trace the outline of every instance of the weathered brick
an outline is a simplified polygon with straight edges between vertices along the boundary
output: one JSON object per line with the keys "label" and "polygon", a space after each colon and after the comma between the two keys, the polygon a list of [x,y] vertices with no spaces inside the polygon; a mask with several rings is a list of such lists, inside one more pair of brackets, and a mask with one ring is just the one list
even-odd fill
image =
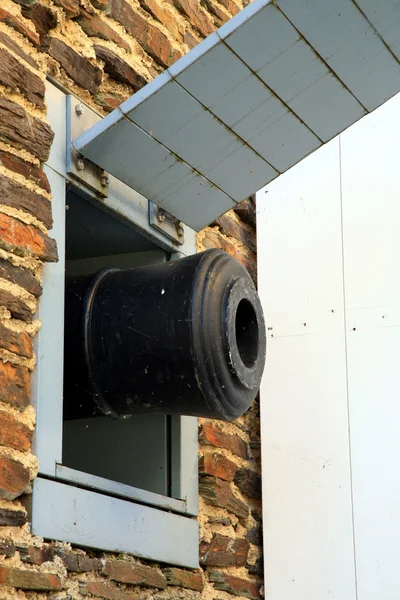
{"label": "weathered brick", "polygon": [[167,580],[168,585],[181,587],[201,592],[204,587],[204,582],[202,573],[189,571],[183,569],[177,568],[166,568],[162,570]]}
{"label": "weathered brick", "polygon": [[65,567],[66,567],[67,571],[74,572],[79,572],[78,561],[78,554],[75,552],[65,550],[61,548],[55,548],[54,551],[56,555],[60,557],[63,562]]}
{"label": "weathered brick", "polygon": [[233,0],[218,0],[219,3],[223,6],[233,15],[237,14],[241,9]]}
{"label": "weathered brick", "polygon": [[53,224],[51,202],[42,195],[35,192],[1,174],[0,175],[0,203],[28,213],[35,217],[43,223],[49,230]]}
{"label": "weathered brick", "polygon": [[14,331],[0,322],[0,347],[19,355],[29,358],[33,357],[32,338],[27,333]]}
{"label": "weathered brick", "polygon": [[105,565],[103,569],[103,573],[114,580],[122,583],[159,588],[161,589],[166,587],[166,580],[161,571],[157,568],[121,560],[106,560]]}
{"label": "weathered brick", "polygon": [[102,81],[102,71],[98,66],[91,63],[89,59],[85,58],[70,46],[60,39],[52,38],[49,50],[49,54],[58,61],[67,74],[76,84],[94,94]]}
{"label": "weathered brick", "polygon": [[182,56],[181,50],[173,47],[168,38],[150,19],[146,19],[137,9],[130,6],[126,0],[111,0],[111,13],[114,18],[121,23],[130,34],[134,36],[141,45],[153,58],[157,62],[166,67],[170,66],[174,62]]}
{"label": "weathered brick", "polygon": [[38,34],[32,29],[26,26],[24,22],[19,18],[15,15],[5,9],[0,7],[0,22],[3,22],[23,35],[33,44],[36,46],[40,46],[40,38]]}
{"label": "weathered brick", "polygon": [[1,165],[14,172],[24,176],[27,180],[31,181],[48,193],[51,191],[49,183],[46,175],[42,169],[36,165],[34,165],[11,153],[0,149],[0,165]]}
{"label": "weathered brick", "polygon": [[138,594],[132,594],[121,590],[107,583],[99,581],[93,581],[86,583],[83,587],[83,593],[87,594],[107,600],[139,600]]}
{"label": "weathered brick", "polygon": [[239,578],[226,573],[222,573],[217,571],[209,571],[209,580],[214,583],[214,588],[218,590],[222,590],[232,595],[247,598],[251,600],[258,600],[262,598],[260,592],[261,584],[256,582]]}
{"label": "weathered brick", "polygon": [[4,539],[0,539],[0,555],[4,556],[9,557],[14,555],[16,551],[16,548],[12,540],[8,538]]}
{"label": "weathered brick", "polygon": [[102,16],[95,14],[93,15],[82,9],[79,17],[77,21],[85,33],[90,37],[96,37],[104,40],[113,42],[121,48],[125,49],[126,51],[130,52],[130,46],[107,22]]}
{"label": "weathered brick", "polygon": [[94,95],[94,99],[96,103],[108,112],[110,112],[119,106],[123,102],[128,99],[129,96],[122,94],[118,92],[111,92],[106,91],[102,92],[98,92]]}
{"label": "weathered brick", "polygon": [[254,233],[250,232],[243,224],[243,223],[229,216],[229,213],[221,217],[216,221],[216,225],[220,228],[220,231],[224,234],[232,237],[244,244],[248,248],[254,252],[257,252],[256,237],[255,239]]}
{"label": "weathered brick", "polygon": [[7,500],[12,500],[19,496],[24,492],[28,485],[30,480],[28,471],[22,464],[11,458],[3,456],[0,456],[0,498]]}
{"label": "weathered brick", "polygon": [[11,313],[14,318],[19,319],[30,322],[31,320],[35,309],[28,305],[26,301],[13,293],[5,289],[0,289],[0,306],[6,307]]}
{"label": "weathered brick", "polygon": [[54,3],[65,11],[67,17],[72,18],[77,17],[80,13],[80,5],[79,0],[54,0]]}
{"label": "weathered brick", "polygon": [[0,508],[0,526],[12,526],[19,527],[23,525],[27,522],[27,513],[22,510],[13,510],[5,508]]}
{"label": "weathered brick", "polygon": [[40,107],[44,107],[45,87],[44,81],[38,75],[34,73],[18,59],[6,50],[0,47],[0,83],[11,88],[15,91],[19,91],[31,102],[35,105]]}
{"label": "weathered brick", "polygon": [[17,148],[26,150],[30,152],[42,162],[45,162],[48,158],[54,134],[49,125],[27,114],[24,108],[8,99],[0,95],[0,140]]}
{"label": "weathered brick", "polygon": [[79,552],[67,551],[61,548],[55,548],[54,553],[60,557],[68,571],[73,572],[79,573],[93,571],[102,571],[103,564],[101,560],[97,558],[92,558]]}
{"label": "weathered brick", "polygon": [[21,222],[7,215],[0,213],[0,247],[20,255],[25,255],[27,254],[35,256],[45,261],[54,262],[58,261],[56,242],[33,226]]}
{"label": "weathered brick", "polygon": [[173,2],[177,9],[187,17],[191,25],[199,32],[202,37],[208,37],[216,28],[213,24],[208,14],[200,5],[198,0],[168,0]]}
{"label": "weathered brick", "polygon": [[0,258],[0,277],[12,283],[14,283],[22,287],[35,296],[38,297],[42,294],[42,288],[39,282],[30,271],[21,267],[17,267],[8,262],[7,260]]}
{"label": "weathered brick", "polygon": [[60,578],[57,575],[30,570],[24,570],[17,568],[4,566],[0,566],[0,584],[15,587],[22,590],[43,591],[53,591],[62,589]]}
{"label": "weathered brick", "polygon": [[246,534],[245,538],[251,542],[253,544],[258,546],[262,546],[263,544],[263,535],[261,523],[255,527],[249,530]]}
{"label": "weathered brick", "polygon": [[232,481],[238,467],[234,462],[228,459],[225,455],[215,452],[205,452],[199,461],[199,470],[200,474],[211,475],[227,481]]}
{"label": "weathered brick", "polygon": [[256,231],[256,209],[253,201],[250,197],[249,199],[245,200],[237,205],[233,210],[239,217],[243,222],[250,226]]}
{"label": "weathered brick", "polygon": [[0,31],[0,43],[4,45],[12,51],[19,56],[34,68],[39,69],[38,63],[28,54],[22,50],[18,44],[14,40],[4,33],[5,32]]}
{"label": "weathered brick", "polygon": [[245,503],[234,495],[230,483],[214,477],[207,476],[200,478],[199,487],[199,492],[200,494],[207,504],[223,508],[234,514],[240,518],[246,518],[249,513],[249,508]]}
{"label": "weathered brick", "polygon": [[94,47],[96,57],[104,62],[104,71],[110,75],[114,79],[131,86],[135,92],[146,84],[145,78],[141,75],[122,58],[108,48],[96,44]]}
{"label": "weathered brick", "polygon": [[234,454],[244,459],[248,458],[248,449],[247,445],[239,436],[225,433],[220,430],[211,422],[206,422],[201,427],[199,436],[199,440],[204,444],[209,444],[218,447],[224,448],[231,451]]}
{"label": "weathered brick", "polygon": [[218,27],[222,26],[224,23],[230,19],[232,15],[231,15],[214,0],[203,0],[204,5],[208,12],[213,16],[214,24]]}
{"label": "weathered brick", "polygon": [[1,401],[9,404],[18,409],[24,408],[30,403],[30,377],[29,370],[25,367],[8,363],[4,363],[0,360],[0,399]]}
{"label": "weathered brick", "polygon": [[108,6],[108,0],[90,0],[92,5],[99,10],[106,10]]}
{"label": "weathered brick", "polygon": [[101,560],[97,558],[92,558],[85,555],[80,555],[79,553],[78,558],[78,571],[81,572],[98,571],[102,570],[103,565]]}
{"label": "weathered brick", "polygon": [[31,20],[40,36],[40,50],[47,50],[50,43],[49,31],[53,29],[57,26],[57,18],[54,10],[50,7],[37,2],[31,5],[23,10],[23,15]]}
{"label": "weathered brick", "polygon": [[191,49],[196,46],[199,42],[199,41],[195,35],[192,31],[188,29],[188,30],[185,31],[183,39],[183,42]]}
{"label": "weathered brick", "polygon": [[180,43],[183,43],[184,28],[174,13],[172,9],[156,0],[140,0],[141,6],[166,27],[171,35]]}
{"label": "weathered brick", "polygon": [[54,552],[53,547],[49,544],[44,544],[40,547],[36,547],[32,546],[26,547],[22,547],[18,546],[17,548],[19,552],[21,560],[29,564],[41,565],[45,562],[51,562],[54,558]]}
{"label": "weathered brick", "polygon": [[250,469],[242,468],[237,470],[234,478],[234,482],[241,492],[249,497],[257,499],[261,499],[261,478],[260,474]]}
{"label": "weathered brick", "polygon": [[14,416],[3,411],[0,411],[0,445],[9,447],[21,451],[29,451],[31,444],[32,432],[26,425],[16,420]]}
{"label": "weathered brick", "polygon": [[210,543],[202,542],[200,546],[200,560],[203,565],[223,567],[235,566],[237,567],[244,566],[246,563],[250,545],[247,540],[240,538],[232,538],[215,533]]}

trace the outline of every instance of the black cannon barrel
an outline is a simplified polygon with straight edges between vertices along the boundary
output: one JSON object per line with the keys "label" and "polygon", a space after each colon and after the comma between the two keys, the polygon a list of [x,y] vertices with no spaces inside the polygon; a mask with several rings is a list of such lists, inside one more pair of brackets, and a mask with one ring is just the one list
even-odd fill
{"label": "black cannon barrel", "polygon": [[93,276],[68,278],[66,287],[65,394],[65,418],[76,418],[95,413],[94,406],[102,413],[115,417],[147,412],[201,416],[231,421],[245,412],[257,395],[265,363],[266,337],[262,310],[257,292],[247,271],[238,261],[225,252],[215,249],[173,261],[145,267],[126,269],[106,269]]}

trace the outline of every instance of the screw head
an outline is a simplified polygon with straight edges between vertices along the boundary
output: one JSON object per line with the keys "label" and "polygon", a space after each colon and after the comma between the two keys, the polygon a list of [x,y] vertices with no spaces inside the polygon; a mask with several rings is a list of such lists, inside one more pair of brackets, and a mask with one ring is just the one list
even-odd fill
{"label": "screw head", "polygon": [[102,187],[107,187],[109,184],[109,177],[105,174],[100,177],[100,182]]}
{"label": "screw head", "polygon": [[81,158],[77,158],[76,161],[76,166],[77,170],[84,170],[85,166],[84,160]]}
{"label": "screw head", "polygon": [[75,111],[78,116],[81,116],[84,112],[84,107],[82,103],[79,103],[75,105]]}
{"label": "screw head", "polygon": [[164,213],[158,211],[157,216],[157,220],[161,223],[165,221],[165,214],[162,214]]}

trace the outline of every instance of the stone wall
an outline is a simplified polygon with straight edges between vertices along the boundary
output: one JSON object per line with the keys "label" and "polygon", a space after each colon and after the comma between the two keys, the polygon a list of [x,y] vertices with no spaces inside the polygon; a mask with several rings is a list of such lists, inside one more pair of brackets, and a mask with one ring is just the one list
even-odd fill
{"label": "stone wall", "polygon": [[[140,561],[131,556],[87,551],[64,544],[38,539],[30,534],[27,509],[32,482],[38,471],[37,460],[30,451],[35,422],[34,408],[30,405],[30,374],[36,365],[31,342],[40,325],[33,317],[41,294],[41,275],[44,262],[57,260],[57,248],[51,237],[51,189],[41,166],[49,155],[53,134],[46,120],[45,77],[52,77],[102,114],[109,112],[242,8],[240,0],[0,0],[0,431],[0,600],[82,599],[135,600],[201,600],[257,599],[262,597],[260,454],[259,443],[259,419],[257,402],[239,421],[229,424],[200,419],[199,442],[200,511],[200,571],[191,571]],[[250,199],[198,234],[198,248],[222,247],[244,263],[255,279],[256,273],[254,202]]]}

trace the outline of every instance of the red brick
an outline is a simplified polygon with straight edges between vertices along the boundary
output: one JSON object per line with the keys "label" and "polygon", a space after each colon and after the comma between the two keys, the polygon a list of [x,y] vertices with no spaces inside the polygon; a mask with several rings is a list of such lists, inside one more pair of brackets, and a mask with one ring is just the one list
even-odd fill
{"label": "red brick", "polygon": [[15,587],[19,589],[37,591],[56,591],[62,589],[60,578],[56,575],[30,570],[24,570],[17,568],[8,567],[4,566],[0,566],[0,584],[7,586]]}
{"label": "red brick", "polygon": [[31,446],[31,442],[32,432],[26,425],[17,421],[14,416],[0,410],[0,445],[5,446],[22,451],[28,451]]}
{"label": "red brick", "polygon": [[[30,479],[28,470],[20,463],[8,457],[0,456],[0,498],[7,500],[12,500],[21,495],[28,486]],[[1,582],[1,576],[0,578],[0,584]]]}
{"label": "red brick", "polygon": [[162,570],[167,580],[168,585],[181,587],[201,592],[204,587],[204,583],[203,576],[201,572],[193,572],[178,568],[166,568]]}
{"label": "red brick", "polygon": [[248,458],[248,449],[247,445],[239,436],[225,433],[220,430],[211,422],[207,422],[202,425],[200,431],[199,440],[204,444],[209,444],[218,447],[225,448],[240,457],[246,459]]}
{"label": "red brick", "polygon": [[56,262],[58,259],[56,244],[53,240],[33,226],[21,222],[7,215],[0,213],[0,247],[20,255],[29,254],[50,262]]}
{"label": "red brick", "polygon": [[33,357],[32,338],[26,332],[17,332],[10,329],[0,322],[0,347],[22,356],[29,358]]}
{"label": "red brick", "polygon": [[250,599],[251,600],[257,600],[261,599],[260,589],[262,584],[252,581],[236,577],[229,574],[223,573],[216,571],[209,571],[209,580],[214,583],[214,587],[215,589],[224,591],[232,595]]}
{"label": "red brick", "polygon": [[200,478],[199,487],[199,492],[207,504],[223,508],[234,514],[240,518],[246,518],[249,513],[248,505],[234,495],[230,482],[209,476]]}
{"label": "red brick", "polygon": [[157,568],[121,560],[107,560],[103,569],[103,573],[112,579],[119,582],[142,586],[159,588],[161,589],[166,587],[166,580],[161,571]]}
{"label": "red brick", "polygon": [[113,17],[123,25],[128,32],[135,37],[140,44],[154,59],[158,63],[166,67],[170,66],[175,61],[182,56],[181,51],[173,47],[168,38],[158,27],[157,24],[146,18],[135,8],[131,7],[126,0],[111,0],[111,13]]}
{"label": "red brick", "polygon": [[202,474],[211,475],[227,481],[232,481],[238,467],[234,462],[230,460],[223,454],[214,452],[205,452],[199,461],[199,472]]}
{"label": "red brick", "polygon": [[0,360],[0,400],[13,406],[18,409],[26,407],[30,401],[30,377],[29,370],[25,367],[8,363],[4,363]]}
{"label": "red brick", "polygon": [[106,21],[103,16],[90,14],[86,11],[82,9],[79,17],[77,21],[85,33],[90,37],[96,37],[108,41],[112,41],[121,48],[125,49],[126,51],[130,52],[130,46]]}
{"label": "red brick", "polygon": [[137,594],[132,594],[122,591],[116,587],[104,582],[98,581],[87,582],[84,588],[84,593],[107,600],[140,600]]}
{"label": "red brick", "polygon": [[28,115],[24,108],[12,101],[0,95],[0,140],[17,148],[29,151],[43,163],[48,159],[54,135],[49,125],[36,118]]}
{"label": "red brick", "polygon": [[240,567],[246,564],[248,554],[250,545],[249,541],[241,538],[232,538],[218,534],[216,534],[210,543],[206,543],[202,542],[200,546],[200,558],[201,564],[209,566],[227,567],[232,566]]}
{"label": "red brick", "polygon": [[0,22],[3,22],[17,31],[26,37],[30,42],[36,46],[40,46],[40,38],[38,34],[31,29],[26,26],[21,19],[4,9],[0,7]]}

